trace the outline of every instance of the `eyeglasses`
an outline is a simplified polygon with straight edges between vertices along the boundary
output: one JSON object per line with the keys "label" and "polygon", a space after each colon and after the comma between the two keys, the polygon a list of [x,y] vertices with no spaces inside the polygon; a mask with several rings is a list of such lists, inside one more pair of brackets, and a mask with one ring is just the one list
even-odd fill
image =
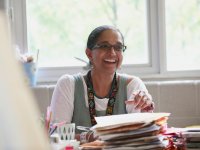
{"label": "eyeglasses", "polygon": [[91,49],[101,49],[107,51],[111,50],[111,48],[115,48],[113,49],[118,52],[122,52],[123,51],[124,52],[125,51],[127,47],[124,45],[119,44],[113,45],[106,43],[102,43],[104,44],[97,44]]}

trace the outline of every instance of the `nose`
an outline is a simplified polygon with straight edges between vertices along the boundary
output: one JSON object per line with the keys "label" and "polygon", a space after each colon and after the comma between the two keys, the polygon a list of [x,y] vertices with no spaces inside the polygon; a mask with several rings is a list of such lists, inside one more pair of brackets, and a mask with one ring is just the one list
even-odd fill
{"label": "nose", "polygon": [[115,52],[114,46],[111,46],[110,51],[111,54],[115,54],[116,56],[116,50]]}

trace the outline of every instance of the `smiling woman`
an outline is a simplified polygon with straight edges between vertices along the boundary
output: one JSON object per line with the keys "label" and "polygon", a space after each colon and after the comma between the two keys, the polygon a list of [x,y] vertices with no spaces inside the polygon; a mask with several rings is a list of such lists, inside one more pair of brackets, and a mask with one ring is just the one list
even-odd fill
{"label": "smiling woman", "polygon": [[[61,122],[74,123],[78,126],[92,127],[96,124],[95,116],[102,116],[109,115],[130,113],[139,112],[152,112],[154,108],[154,104],[151,96],[148,92],[144,84],[138,77],[134,76],[129,76],[122,74],[117,73],[117,71],[120,67],[122,63],[125,48],[124,43],[124,38],[120,30],[112,26],[104,25],[96,28],[91,32],[88,38],[87,45],[85,52],[92,66],[87,74],[63,75],[58,81],[52,97],[51,106],[52,110],[53,122]],[[81,133],[77,129],[76,133]],[[77,134],[77,139],[81,138]]]}

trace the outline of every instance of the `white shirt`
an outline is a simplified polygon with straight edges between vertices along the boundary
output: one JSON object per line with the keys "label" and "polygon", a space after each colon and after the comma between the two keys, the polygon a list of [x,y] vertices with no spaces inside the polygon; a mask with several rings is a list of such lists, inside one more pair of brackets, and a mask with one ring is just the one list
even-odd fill
{"label": "white shirt", "polygon": [[[67,123],[71,123],[74,107],[74,98],[75,84],[75,80],[73,76],[74,75],[68,75],[66,74],[61,77],[58,81],[52,96],[51,106],[53,122],[59,122],[66,121]],[[127,88],[127,98],[129,99],[133,96],[133,92],[138,91],[145,91],[147,94],[148,92],[145,85],[144,84],[141,79],[135,76],[131,76],[129,77],[134,78],[128,83]],[[106,110],[108,101],[110,99],[106,98],[100,99],[101,98],[94,97],[95,103],[95,109],[99,111]],[[80,74],[82,79],[84,88],[85,98],[86,107],[88,107],[88,102],[87,87],[85,81],[83,77],[83,74]],[[126,109],[128,113],[140,112],[140,110],[136,110],[134,106],[135,105],[126,105]],[[125,74],[121,74],[119,75],[127,76],[129,76]]]}

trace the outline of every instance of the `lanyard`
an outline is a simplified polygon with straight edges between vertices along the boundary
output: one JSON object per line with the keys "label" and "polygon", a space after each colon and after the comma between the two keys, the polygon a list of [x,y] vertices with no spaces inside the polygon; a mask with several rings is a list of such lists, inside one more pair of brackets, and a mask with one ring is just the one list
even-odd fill
{"label": "lanyard", "polygon": [[[97,124],[95,118],[94,118],[96,115],[95,103],[94,99],[95,91],[93,90],[93,86],[91,76],[91,72],[90,70],[87,74],[86,79],[87,88],[88,96],[88,102],[90,115],[91,121],[92,126],[96,124]],[[107,105],[106,114],[107,115],[112,115],[113,113],[114,106],[116,98],[116,96],[118,89],[116,75],[116,71],[112,82],[112,84],[111,89],[109,93],[109,100]]]}

